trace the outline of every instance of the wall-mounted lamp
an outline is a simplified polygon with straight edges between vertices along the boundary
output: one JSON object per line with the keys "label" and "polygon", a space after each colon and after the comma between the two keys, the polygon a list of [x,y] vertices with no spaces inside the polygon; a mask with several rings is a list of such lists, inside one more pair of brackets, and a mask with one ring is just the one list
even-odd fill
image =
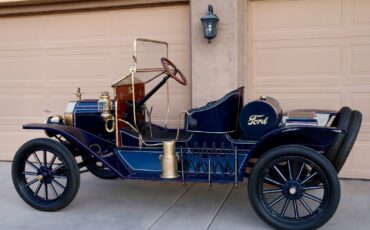
{"label": "wall-mounted lamp", "polygon": [[203,33],[205,38],[207,38],[209,43],[211,42],[211,40],[217,36],[217,24],[219,20],[220,19],[216,16],[218,15],[213,14],[213,6],[209,4],[208,7],[208,13],[200,19],[202,23],[203,29]]}

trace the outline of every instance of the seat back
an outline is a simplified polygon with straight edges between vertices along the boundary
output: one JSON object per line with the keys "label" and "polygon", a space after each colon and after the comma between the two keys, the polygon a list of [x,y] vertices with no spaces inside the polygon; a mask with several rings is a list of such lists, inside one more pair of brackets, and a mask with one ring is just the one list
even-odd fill
{"label": "seat back", "polygon": [[211,102],[206,105],[202,107],[193,109],[188,111],[188,115],[185,120],[185,127],[188,132],[194,132],[217,133],[230,133],[236,131],[238,127],[239,114],[243,104],[243,97],[244,87],[242,87],[237,89],[230,92],[220,99],[216,101]]}

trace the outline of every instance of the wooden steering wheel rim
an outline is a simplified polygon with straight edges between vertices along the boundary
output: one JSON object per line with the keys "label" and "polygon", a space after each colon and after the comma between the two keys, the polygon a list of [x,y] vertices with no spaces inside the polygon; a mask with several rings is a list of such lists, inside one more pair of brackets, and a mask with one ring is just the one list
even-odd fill
{"label": "wooden steering wheel rim", "polygon": [[[184,75],[181,71],[181,70],[177,68],[175,64],[167,58],[166,57],[162,57],[161,60],[161,62],[164,68],[166,73],[175,80],[179,83],[183,85],[187,85],[187,81]],[[170,66],[176,70],[175,73],[169,69]],[[179,74],[180,76],[180,78],[175,75]]]}

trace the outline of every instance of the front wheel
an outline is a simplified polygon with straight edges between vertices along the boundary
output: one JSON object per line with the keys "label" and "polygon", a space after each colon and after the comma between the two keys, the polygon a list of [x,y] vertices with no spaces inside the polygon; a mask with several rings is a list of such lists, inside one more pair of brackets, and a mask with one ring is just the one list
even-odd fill
{"label": "front wheel", "polygon": [[63,144],[50,139],[41,138],[34,139],[26,143],[19,149],[15,155],[12,166],[12,178],[16,190],[22,199],[28,204],[34,208],[43,211],[57,211],[67,206],[75,197],[78,191],[80,183],[80,179],[79,168],[71,152]]}
{"label": "front wheel", "polygon": [[[248,188],[250,201],[254,210],[264,221],[275,228],[282,229],[315,229],[323,225],[333,216],[338,206],[340,198],[340,184],[335,170],[331,164],[326,158],[315,151],[304,146],[284,146],[273,149],[261,156],[255,165],[250,176]],[[271,178],[271,174],[277,174],[277,177]],[[312,185],[311,181],[316,181],[315,185]]]}

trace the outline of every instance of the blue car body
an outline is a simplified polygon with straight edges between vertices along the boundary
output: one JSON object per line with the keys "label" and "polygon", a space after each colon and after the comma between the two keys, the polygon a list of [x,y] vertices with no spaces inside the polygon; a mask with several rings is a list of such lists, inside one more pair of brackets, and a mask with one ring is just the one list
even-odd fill
{"label": "blue car body", "polygon": [[[249,135],[243,132],[243,121],[249,119],[243,115],[243,87],[229,93],[219,100],[211,102],[203,107],[189,110],[186,114],[184,129],[179,130],[179,137],[176,142],[176,153],[179,158],[179,177],[172,180],[179,181],[196,181],[228,183],[237,183],[243,180],[248,163],[251,158],[257,158],[270,149],[283,145],[302,145],[313,149],[320,153],[324,153],[328,147],[343,130],[337,129],[336,127],[313,125],[305,125],[304,121],[299,125],[287,125],[286,121],[282,121],[282,115],[277,115],[271,127],[266,124],[269,118],[262,118],[257,122],[253,116],[249,116],[251,127],[247,127],[249,133],[259,133],[264,128],[266,133],[260,134],[256,139],[255,135]],[[105,131],[104,122],[98,109],[98,100],[81,100],[76,102],[73,112],[73,125],[68,126],[62,123],[34,124],[23,125],[23,129],[37,129],[45,130],[48,135],[53,136],[63,137],[63,143],[73,152],[81,152],[97,159],[123,179],[168,180],[161,177],[162,171],[160,157],[162,153],[162,141],[176,139],[177,130],[163,127],[152,124],[151,128],[152,136],[143,137],[150,146],[141,145],[139,135],[129,129],[117,130],[117,135]],[[261,100],[251,106],[253,110],[259,110],[258,114],[267,114],[272,111],[265,111]],[[335,115],[335,112],[325,112],[329,118]],[[121,146],[117,146],[115,137],[120,138]],[[263,127],[254,123],[261,123]],[[112,110],[116,110],[113,105]]]}

